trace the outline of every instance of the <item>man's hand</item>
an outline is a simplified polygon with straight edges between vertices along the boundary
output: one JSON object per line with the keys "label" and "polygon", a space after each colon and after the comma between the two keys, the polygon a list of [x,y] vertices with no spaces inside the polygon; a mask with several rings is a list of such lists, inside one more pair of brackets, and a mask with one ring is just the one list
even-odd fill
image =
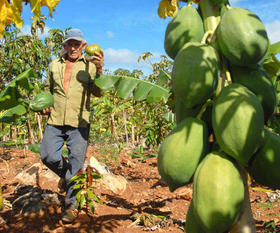
{"label": "man's hand", "polygon": [[49,115],[52,109],[52,107],[48,107],[50,108],[47,108],[43,110],[40,112],[37,113],[40,115]]}
{"label": "man's hand", "polygon": [[102,73],[102,68],[104,65],[104,51],[101,49],[100,53],[96,52],[95,52],[94,56],[90,57],[90,58],[87,59],[92,62],[96,65],[97,73],[100,74]]}

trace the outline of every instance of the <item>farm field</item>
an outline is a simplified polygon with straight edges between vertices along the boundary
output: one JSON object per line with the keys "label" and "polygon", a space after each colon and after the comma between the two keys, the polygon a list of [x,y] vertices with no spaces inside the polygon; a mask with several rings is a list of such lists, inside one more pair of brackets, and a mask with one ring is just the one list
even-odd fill
{"label": "farm field", "polygon": [[[167,232],[178,233],[182,232],[186,214],[192,197],[192,186],[190,185],[178,189],[172,193],[160,178],[157,168],[157,161],[155,155],[156,151],[147,151],[138,156],[132,150],[124,150],[119,153],[111,148],[103,148],[90,146],[86,157],[94,156],[99,162],[104,162],[114,174],[124,177],[127,181],[126,189],[119,193],[111,191],[102,187],[97,188],[95,194],[99,196],[104,204],[95,204],[95,213],[87,216],[84,210],[82,210],[76,222],[72,224],[63,224],[60,218],[62,210],[60,203],[47,205],[43,206],[39,212],[31,211],[20,214],[20,210],[11,207],[11,203],[31,190],[36,190],[40,193],[56,194],[63,203],[63,195],[57,194],[57,181],[51,179],[40,187],[35,185],[34,187],[26,186],[24,182],[20,183],[15,180],[16,175],[35,164],[40,163],[40,159],[38,155],[28,150],[9,148],[0,148],[0,161],[1,167],[0,174],[0,178],[5,206],[4,210],[0,212],[0,232],[20,232],[24,233],[41,232],[49,233],[76,232],[94,232],[99,233],[103,232],[126,233],[155,232]],[[252,182],[250,186],[250,200],[257,228],[257,232],[280,232],[280,193],[276,190],[271,190],[272,192]],[[41,172],[47,168],[42,165]],[[40,169],[37,176],[40,180]]]}

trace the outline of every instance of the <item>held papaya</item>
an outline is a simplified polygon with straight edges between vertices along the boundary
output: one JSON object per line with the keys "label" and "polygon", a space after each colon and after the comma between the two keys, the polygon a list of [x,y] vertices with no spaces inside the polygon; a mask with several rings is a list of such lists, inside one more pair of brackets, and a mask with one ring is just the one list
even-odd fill
{"label": "held papaya", "polygon": [[95,52],[100,53],[101,49],[99,45],[97,44],[90,44],[92,45],[88,45],[85,50],[86,54],[90,56],[94,56]]}
{"label": "held papaya", "polygon": [[52,94],[48,92],[44,92],[36,95],[34,99],[30,102],[29,106],[32,111],[38,112],[50,107],[52,107],[54,103],[54,99]]}

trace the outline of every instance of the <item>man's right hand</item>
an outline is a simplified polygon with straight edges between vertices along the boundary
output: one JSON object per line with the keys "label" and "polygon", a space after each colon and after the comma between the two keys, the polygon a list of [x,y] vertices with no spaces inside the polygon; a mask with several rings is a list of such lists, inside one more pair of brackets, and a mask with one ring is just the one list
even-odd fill
{"label": "man's right hand", "polygon": [[47,108],[43,110],[40,112],[38,113],[41,115],[49,115],[52,109],[52,107],[48,107],[50,108]]}

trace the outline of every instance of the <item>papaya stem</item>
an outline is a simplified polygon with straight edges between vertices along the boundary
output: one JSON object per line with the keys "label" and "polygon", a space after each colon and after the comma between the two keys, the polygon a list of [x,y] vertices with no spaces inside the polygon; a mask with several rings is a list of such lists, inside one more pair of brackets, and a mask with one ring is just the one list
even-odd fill
{"label": "papaya stem", "polygon": [[206,111],[207,107],[213,104],[213,100],[209,99],[204,103],[204,104],[201,109],[197,116],[196,117],[197,119],[201,119],[202,116],[205,111]]}
{"label": "papaya stem", "polygon": [[229,4],[227,4],[225,5],[228,10],[232,8],[231,7]]}
{"label": "papaya stem", "polygon": [[206,44],[207,39],[210,37],[212,37],[213,32],[211,31],[207,31],[203,36],[202,40],[201,41],[202,44]]}
{"label": "papaya stem", "polygon": [[215,96],[218,96],[224,86],[225,86],[225,82],[226,78],[225,79],[225,74],[226,73],[222,72],[220,77],[218,78],[218,82],[215,94]]}

